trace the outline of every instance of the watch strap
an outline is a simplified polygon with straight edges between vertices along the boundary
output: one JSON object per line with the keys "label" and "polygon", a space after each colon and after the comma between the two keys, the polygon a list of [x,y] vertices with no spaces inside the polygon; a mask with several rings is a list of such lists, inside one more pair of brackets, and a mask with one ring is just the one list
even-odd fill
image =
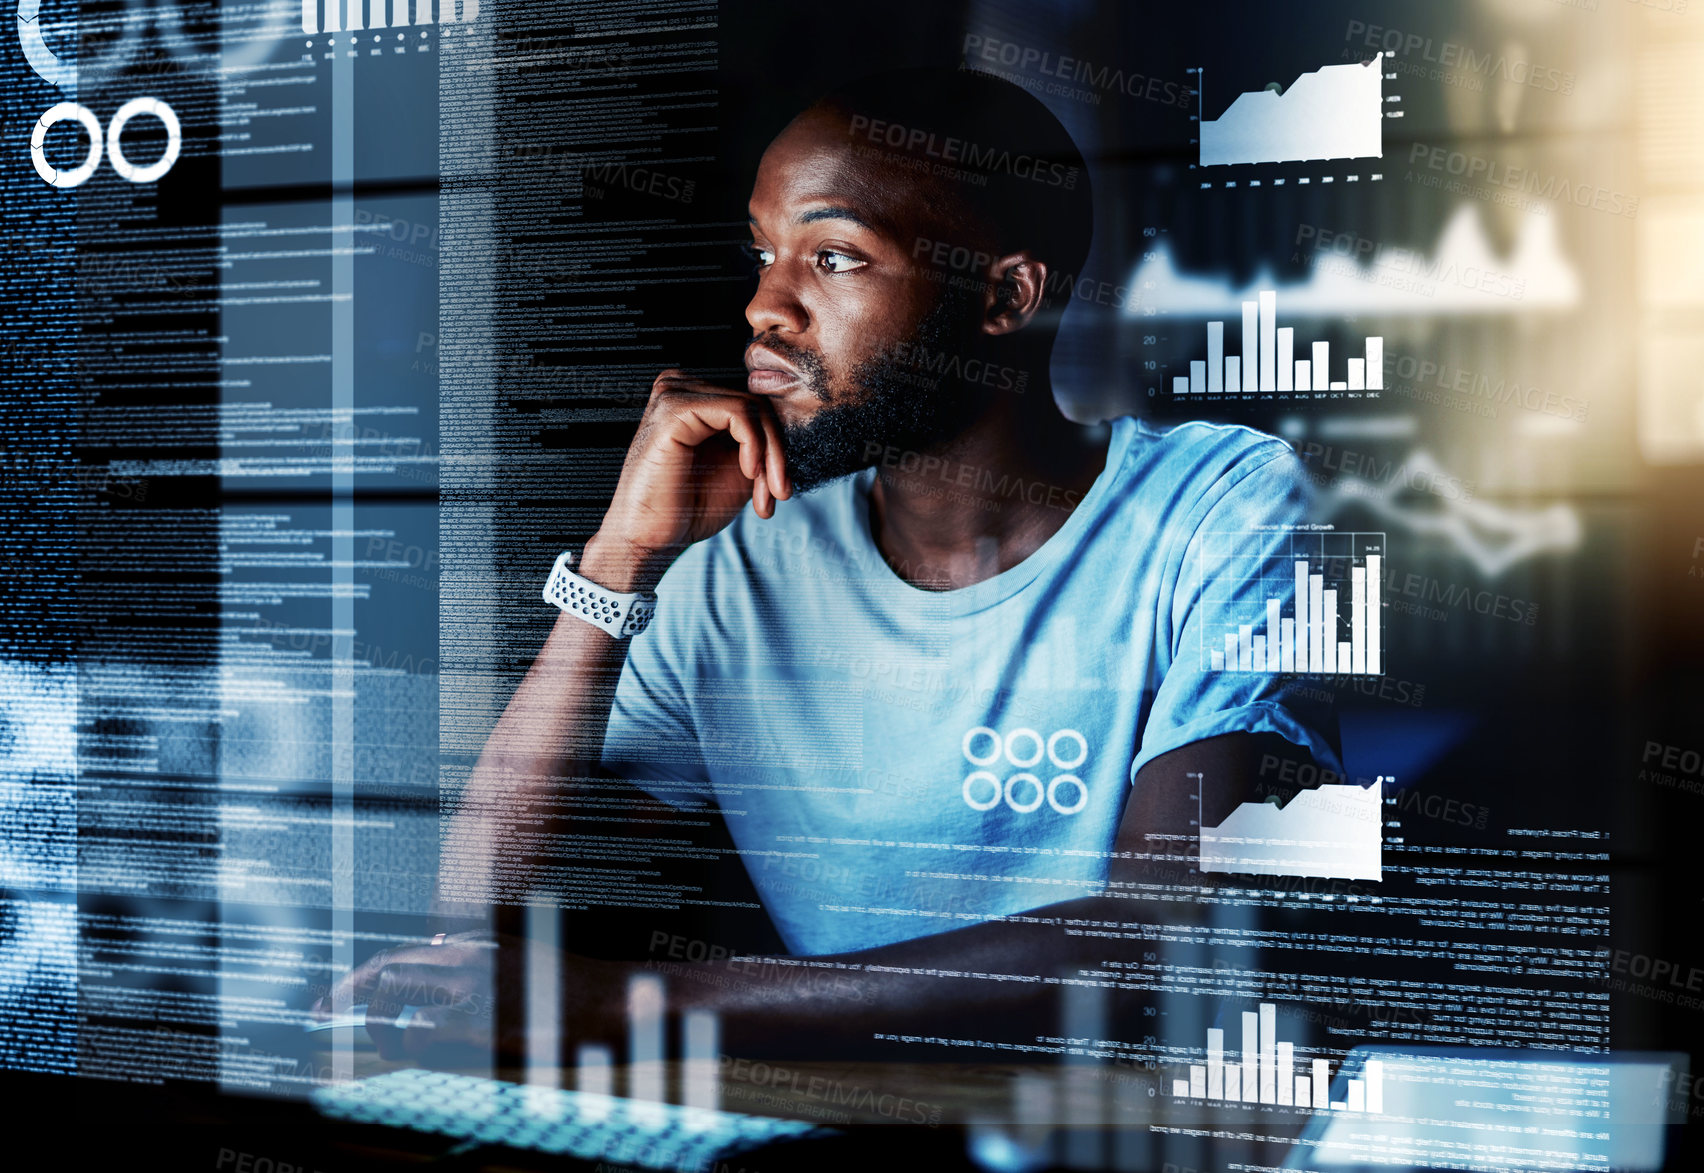
{"label": "watch strap", "polygon": [[653,592],[622,593],[611,591],[572,571],[573,553],[565,550],[558,556],[542,593],[543,599],[570,614],[600,628],[617,640],[629,638],[644,631],[653,616],[657,597]]}

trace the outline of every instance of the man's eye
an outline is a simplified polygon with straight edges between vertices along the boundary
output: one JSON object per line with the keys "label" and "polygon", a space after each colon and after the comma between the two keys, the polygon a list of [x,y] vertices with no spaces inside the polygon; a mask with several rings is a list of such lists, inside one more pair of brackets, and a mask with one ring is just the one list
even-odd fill
{"label": "man's eye", "polygon": [[765,268],[774,262],[774,254],[772,250],[759,246],[754,243],[746,243],[741,246],[746,255],[761,268]]}
{"label": "man's eye", "polygon": [[824,249],[816,254],[819,266],[831,273],[839,274],[853,271],[864,266],[866,262],[834,250]]}

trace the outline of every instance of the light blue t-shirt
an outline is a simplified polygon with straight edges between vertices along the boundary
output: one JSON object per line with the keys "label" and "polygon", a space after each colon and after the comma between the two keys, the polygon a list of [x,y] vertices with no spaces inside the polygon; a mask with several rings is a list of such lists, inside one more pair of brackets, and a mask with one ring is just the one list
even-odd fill
{"label": "light blue t-shirt", "polygon": [[[1150,759],[1191,742],[1234,731],[1276,733],[1334,763],[1334,723],[1278,674],[1209,670],[1198,555],[1205,534],[1240,533],[1277,563],[1281,527],[1307,523],[1307,481],[1297,456],[1279,440],[1244,427],[1187,424],[1164,432],[1127,417],[1113,422],[1106,466],[1058,531],[1022,564],[963,590],[915,589],[885,563],[872,539],[868,508],[873,468],[783,503],[767,522],[749,508],[721,533],[688,549],[662,579],[655,622],[631,645],[605,738],[604,765],[675,806],[718,806],[776,927],[792,952],[814,956],[879,946],[1091,894],[1104,884],[1110,850],[1136,774]],[[1212,586],[1234,611],[1263,622],[1267,601],[1291,576],[1287,560],[1267,574]],[[1048,487],[988,477],[981,491],[1046,502]],[[914,473],[957,487],[936,469]]]}

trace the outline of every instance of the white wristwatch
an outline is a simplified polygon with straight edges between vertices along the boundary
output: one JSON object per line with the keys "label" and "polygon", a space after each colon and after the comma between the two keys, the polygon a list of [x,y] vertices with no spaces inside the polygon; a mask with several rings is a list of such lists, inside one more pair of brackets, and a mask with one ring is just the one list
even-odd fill
{"label": "white wristwatch", "polygon": [[643,632],[651,621],[658,597],[652,592],[619,593],[608,590],[572,571],[573,553],[564,550],[557,558],[542,593],[543,599],[564,611],[600,628],[619,641]]}

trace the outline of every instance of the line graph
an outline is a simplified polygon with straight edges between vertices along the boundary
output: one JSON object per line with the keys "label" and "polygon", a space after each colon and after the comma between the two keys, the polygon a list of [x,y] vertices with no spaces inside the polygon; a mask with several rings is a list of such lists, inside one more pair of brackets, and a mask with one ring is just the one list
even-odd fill
{"label": "line graph", "polygon": [[1127,316],[1216,317],[1265,291],[1274,291],[1290,315],[1329,317],[1375,315],[1415,317],[1496,315],[1574,310],[1583,298],[1583,282],[1563,251],[1554,219],[1535,215],[1523,217],[1511,252],[1502,256],[1494,249],[1479,208],[1464,204],[1453,211],[1430,250],[1372,246],[1373,242],[1353,238],[1357,247],[1347,255],[1322,247],[1315,250],[1304,279],[1281,282],[1265,267],[1249,283],[1240,286],[1225,278],[1191,274],[1180,269],[1164,241],[1145,251],[1129,282],[1138,293],[1125,307]]}
{"label": "line graph", "polygon": [[[1209,826],[1199,814],[1200,872],[1324,878],[1378,880],[1382,879],[1382,817],[1384,776],[1379,776],[1371,786],[1364,787],[1354,783],[1326,784],[1299,792],[1281,807],[1276,799],[1238,804],[1219,824]],[[1198,782],[1198,811],[1205,786]]]}
{"label": "line graph", "polygon": [[1270,89],[1240,93],[1218,119],[1204,118],[1204,68],[1194,70],[1200,114],[1200,166],[1294,162],[1355,158],[1382,157],[1384,55],[1380,53],[1367,62],[1327,66],[1299,75],[1286,92]]}
{"label": "line graph", "polygon": [[1319,491],[1318,504],[1323,517],[1333,517],[1349,506],[1363,506],[1384,521],[1401,525],[1410,533],[1446,539],[1483,574],[1495,576],[1526,560],[1546,552],[1567,552],[1579,547],[1585,532],[1577,511],[1568,503],[1554,502],[1546,506],[1520,507],[1469,497],[1459,499],[1428,493],[1426,505],[1409,505],[1405,500],[1411,485],[1446,483],[1450,473],[1428,452],[1419,448],[1409,454],[1394,473],[1376,482],[1354,475],[1343,476]]}

